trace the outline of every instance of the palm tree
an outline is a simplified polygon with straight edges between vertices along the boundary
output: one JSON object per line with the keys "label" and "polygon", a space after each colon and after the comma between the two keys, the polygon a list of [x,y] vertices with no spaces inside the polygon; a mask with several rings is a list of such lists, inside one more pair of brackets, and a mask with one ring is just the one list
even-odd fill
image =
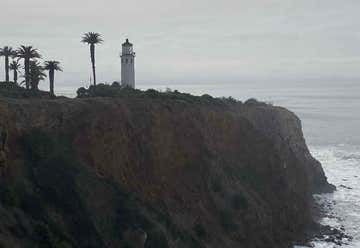
{"label": "palm tree", "polygon": [[45,61],[45,65],[44,69],[49,71],[49,75],[50,89],[50,94],[53,98],[54,94],[54,77],[55,71],[62,71],[62,68],[60,66],[60,62],[56,61]]}
{"label": "palm tree", "polygon": [[11,64],[10,65],[10,70],[14,71],[13,72],[13,79],[14,83],[17,83],[18,76],[18,72],[20,68],[20,64],[19,64],[18,60],[13,60]]}
{"label": "palm tree", "polygon": [[[30,61],[29,68],[29,74],[28,76],[30,85],[32,90],[38,90],[38,86],[40,81],[45,79],[46,78],[46,74],[44,73],[44,69],[40,64],[38,61]],[[25,78],[26,80],[26,75]]]}
{"label": "palm tree", "polygon": [[97,44],[101,44],[103,41],[100,34],[98,33],[88,32],[83,35],[81,42],[90,45],[90,50],[92,67],[93,75],[94,85],[96,85],[96,81],[95,62],[95,45]]}
{"label": "palm tree", "polygon": [[39,51],[31,46],[24,46],[22,45],[17,51],[17,56],[22,59],[24,59],[25,80],[26,88],[27,89],[31,88],[30,87],[30,63],[31,59],[37,58],[41,58],[41,55],[37,52]]}
{"label": "palm tree", "polygon": [[9,57],[12,57],[16,55],[16,52],[10,47],[6,46],[2,48],[0,48],[0,56],[4,56],[5,58],[5,81],[8,82],[9,82]]}

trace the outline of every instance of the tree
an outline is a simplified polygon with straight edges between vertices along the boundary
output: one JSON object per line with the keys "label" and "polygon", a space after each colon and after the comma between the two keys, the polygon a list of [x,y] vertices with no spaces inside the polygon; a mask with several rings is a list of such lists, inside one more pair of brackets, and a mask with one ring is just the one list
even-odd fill
{"label": "tree", "polygon": [[60,66],[60,62],[56,61],[45,61],[45,65],[44,69],[49,71],[49,76],[50,90],[50,94],[53,98],[54,94],[54,77],[55,71],[62,71],[62,68]]}
{"label": "tree", "polygon": [[38,90],[38,86],[40,81],[45,79],[46,78],[46,74],[44,73],[44,69],[40,64],[38,61],[30,61],[29,68],[29,76],[28,74],[29,81],[29,85],[30,85],[32,90]]}
{"label": "tree", "polygon": [[13,72],[13,79],[14,83],[17,83],[18,76],[18,72],[21,66],[20,65],[18,61],[19,60],[13,60],[11,64],[10,65],[10,70],[14,71]]}
{"label": "tree", "polygon": [[8,82],[9,82],[9,57],[12,57],[16,55],[16,52],[10,47],[6,46],[2,48],[0,48],[0,56],[1,56],[5,57],[5,81]]}
{"label": "tree", "polygon": [[88,32],[83,35],[81,42],[90,45],[90,53],[91,57],[92,69],[93,75],[94,85],[96,85],[96,80],[95,61],[95,45],[97,44],[101,44],[103,41],[100,34],[91,32]]}
{"label": "tree", "polygon": [[24,46],[22,45],[17,51],[17,56],[22,59],[24,60],[25,79],[26,89],[29,89],[31,85],[30,84],[30,63],[31,59],[40,58],[41,58],[41,55],[37,52],[39,51],[31,46]]}

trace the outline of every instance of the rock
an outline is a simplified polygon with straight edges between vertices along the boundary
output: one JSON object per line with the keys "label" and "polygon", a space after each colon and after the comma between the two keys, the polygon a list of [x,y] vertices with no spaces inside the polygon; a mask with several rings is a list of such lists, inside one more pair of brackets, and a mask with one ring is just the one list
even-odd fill
{"label": "rock", "polygon": [[[180,247],[241,247],[254,248],[269,247],[286,248],[295,241],[302,240],[313,221],[312,210],[313,201],[312,194],[331,190],[320,164],[309,153],[302,133],[300,120],[292,113],[285,109],[251,101],[246,103],[211,104],[212,99],[206,99],[207,104],[180,100],[130,97],[116,98],[94,98],[76,99],[0,99],[0,125],[7,123],[8,130],[7,153],[2,155],[11,172],[3,195],[9,203],[6,214],[14,216],[12,208],[23,210],[23,222],[30,223],[32,229],[53,240],[77,247],[120,247],[123,241],[122,237],[140,247],[150,243],[152,247],[168,247],[170,243]],[[37,240],[30,235],[19,238],[12,236],[5,223],[0,223],[0,228],[20,245],[24,243],[38,245]]]}
{"label": "rock", "polygon": [[344,185],[340,185],[340,187],[350,190],[354,189],[352,188]]}
{"label": "rock", "polygon": [[263,104],[249,104],[246,106],[238,107],[235,111],[241,116],[243,116],[247,119],[261,132],[272,140],[274,145],[278,149],[283,149],[282,147],[287,146],[291,149],[291,153],[295,156],[298,161],[303,167],[307,174],[307,180],[309,180],[310,186],[313,193],[330,193],[337,189],[335,186],[328,183],[324,172],[320,163],[312,157],[306,144],[302,131],[301,121],[295,114],[284,108]]}

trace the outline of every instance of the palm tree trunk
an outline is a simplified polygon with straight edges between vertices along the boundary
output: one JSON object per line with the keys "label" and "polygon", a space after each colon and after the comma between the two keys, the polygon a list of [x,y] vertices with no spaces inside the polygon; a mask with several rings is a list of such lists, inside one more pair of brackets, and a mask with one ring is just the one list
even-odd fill
{"label": "palm tree trunk", "polygon": [[54,97],[55,93],[54,95],[54,70],[49,70],[49,75],[50,89],[50,93],[51,97]]}
{"label": "palm tree trunk", "polygon": [[90,45],[91,61],[92,65],[93,77],[94,84],[96,87],[96,77],[95,62],[95,45],[93,44]]}
{"label": "palm tree trunk", "polygon": [[17,84],[18,75],[17,74],[17,70],[14,70],[13,75],[13,79],[15,84]]}
{"label": "palm tree trunk", "polygon": [[4,81],[9,82],[9,57],[7,56],[5,56],[5,70],[6,80]]}
{"label": "palm tree trunk", "polygon": [[33,79],[31,83],[31,90],[38,91],[39,90],[38,86],[39,84],[39,80],[35,79],[37,80]]}
{"label": "palm tree trunk", "polygon": [[28,90],[30,86],[29,70],[29,65],[30,61],[27,59],[25,59],[24,63],[25,75],[25,79],[26,89]]}

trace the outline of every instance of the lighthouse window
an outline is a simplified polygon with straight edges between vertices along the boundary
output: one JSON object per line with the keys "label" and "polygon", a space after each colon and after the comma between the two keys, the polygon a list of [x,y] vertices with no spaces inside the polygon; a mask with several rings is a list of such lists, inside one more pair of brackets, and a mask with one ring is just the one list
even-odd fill
{"label": "lighthouse window", "polygon": [[133,59],[132,60],[131,58],[130,63],[133,63]]}
{"label": "lighthouse window", "polygon": [[126,65],[128,63],[128,59],[126,59]]}

